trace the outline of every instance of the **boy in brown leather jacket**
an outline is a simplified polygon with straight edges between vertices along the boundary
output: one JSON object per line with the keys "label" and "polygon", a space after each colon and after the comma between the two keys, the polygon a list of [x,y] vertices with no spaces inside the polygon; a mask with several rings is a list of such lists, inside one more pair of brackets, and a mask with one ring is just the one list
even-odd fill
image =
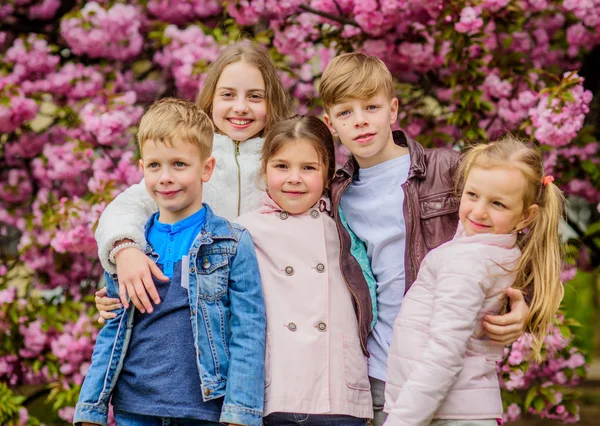
{"label": "boy in brown leather jacket", "polygon": [[[390,72],[380,59],[360,53],[350,53],[337,56],[324,70],[320,87],[320,95],[325,107],[324,119],[332,132],[352,154],[345,166],[336,172],[331,188],[333,213],[340,233],[342,271],[356,303],[361,336],[368,333],[372,316],[367,284],[357,261],[350,254],[357,238],[366,245],[368,257],[377,283],[377,323],[368,337],[369,369],[375,414],[374,426],[382,425],[387,415],[383,412],[387,357],[392,336],[392,327],[404,295],[416,278],[421,261],[427,252],[452,238],[458,223],[458,201],[453,191],[453,179],[459,156],[458,152],[448,149],[425,149],[401,131],[392,132],[391,127],[397,119],[398,105]],[[520,292],[510,289],[508,293],[513,311],[505,315],[485,317],[484,326],[488,337],[502,345],[513,342],[521,335],[528,308]]]}

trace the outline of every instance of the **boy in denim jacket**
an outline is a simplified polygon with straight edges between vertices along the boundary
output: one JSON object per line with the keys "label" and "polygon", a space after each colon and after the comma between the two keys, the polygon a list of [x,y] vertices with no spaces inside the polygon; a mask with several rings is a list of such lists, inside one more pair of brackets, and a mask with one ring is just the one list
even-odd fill
{"label": "boy in denim jacket", "polygon": [[[159,207],[146,226],[147,254],[170,279],[167,283],[155,281],[162,303],[150,314],[136,311],[132,304],[128,310],[120,309],[116,318],[109,320],[99,333],[89,369],[82,387],[74,418],[74,424],[107,424],[109,399],[113,406],[118,425],[219,424],[262,425],[264,392],[265,311],[260,278],[253,242],[245,229],[213,214],[209,206],[202,203],[202,184],[210,179],[216,161],[211,155],[214,132],[210,119],[192,103],[175,99],[164,99],[153,104],[141,120],[138,137],[146,188]],[[117,275],[105,273],[109,296],[118,297]]]}
{"label": "boy in denim jacket", "polygon": [[[324,70],[319,90],[325,109],[324,119],[332,132],[352,154],[346,165],[337,171],[331,185],[332,208],[340,236],[342,272],[353,292],[357,308],[362,341],[366,341],[366,351],[370,356],[368,362],[374,410],[374,426],[381,426],[387,417],[383,410],[387,362],[394,322],[405,294],[415,280],[422,260],[428,251],[451,239],[456,231],[458,222],[458,203],[453,190],[454,173],[459,159],[459,153],[449,149],[425,149],[402,131],[391,131],[398,114],[398,105],[391,73],[380,59],[360,53],[348,53],[334,58]],[[489,338],[503,345],[518,339],[529,311],[521,293],[511,289],[511,313],[501,316],[486,317],[483,326]],[[368,258],[376,281],[377,322],[369,335],[370,307],[368,300],[368,285],[353,254],[361,242],[366,245]]]}

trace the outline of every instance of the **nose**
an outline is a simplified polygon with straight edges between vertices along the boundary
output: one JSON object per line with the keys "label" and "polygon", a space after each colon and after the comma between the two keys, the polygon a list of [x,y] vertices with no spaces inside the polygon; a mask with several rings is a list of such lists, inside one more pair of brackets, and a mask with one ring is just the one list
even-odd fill
{"label": "nose", "polygon": [[473,213],[477,219],[478,218],[483,219],[487,217],[487,211],[483,202],[477,202],[473,207]]}
{"label": "nose", "polygon": [[289,172],[287,180],[289,181],[287,182],[293,184],[297,184],[301,183],[301,180],[300,171],[294,168],[291,168]]}
{"label": "nose", "polygon": [[239,114],[243,114],[247,112],[248,110],[248,106],[245,98],[241,97],[237,98],[233,106],[233,109],[235,113]]}
{"label": "nose", "polygon": [[161,171],[159,183],[162,184],[172,183],[172,179],[171,174],[167,166]]}
{"label": "nose", "polygon": [[367,123],[367,118],[365,113],[363,110],[359,109],[360,110],[355,111],[354,116],[355,121],[354,124],[355,127],[362,127],[366,125]]}

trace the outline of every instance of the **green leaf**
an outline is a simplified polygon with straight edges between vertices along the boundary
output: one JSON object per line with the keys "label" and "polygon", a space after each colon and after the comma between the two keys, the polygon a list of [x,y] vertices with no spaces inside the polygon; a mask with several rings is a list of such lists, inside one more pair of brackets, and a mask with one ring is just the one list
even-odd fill
{"label": "green leaf", "polygon": [[524,408],[526,412],[530,407],[534,399],[537,395],[538,386],[536,385],[535,385],[529,389],[525,398],[524,403]]}

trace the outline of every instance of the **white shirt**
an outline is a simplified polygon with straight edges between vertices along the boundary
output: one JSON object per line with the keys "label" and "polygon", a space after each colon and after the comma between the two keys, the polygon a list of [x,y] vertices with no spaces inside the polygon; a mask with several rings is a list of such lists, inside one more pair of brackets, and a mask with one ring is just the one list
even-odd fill
{"label": "white shirt", "polygon": [[404,193],[401,185],[406,182],[410,166],[410,156],[406,154],[372,167],[359,169],[359,178],[350,184],[341,198],[341,205],[349,226],[366,245],[368,255],[377,284],[377,297],[378,319],[376,325],[368,339],[368,349],[371,355],[369,359],[369,376],[386,381],[387,358],[392,338],[393,324],[401,305],[405,289],[405,272],[404,261],[406,232],[403,212],[404,200]]}

